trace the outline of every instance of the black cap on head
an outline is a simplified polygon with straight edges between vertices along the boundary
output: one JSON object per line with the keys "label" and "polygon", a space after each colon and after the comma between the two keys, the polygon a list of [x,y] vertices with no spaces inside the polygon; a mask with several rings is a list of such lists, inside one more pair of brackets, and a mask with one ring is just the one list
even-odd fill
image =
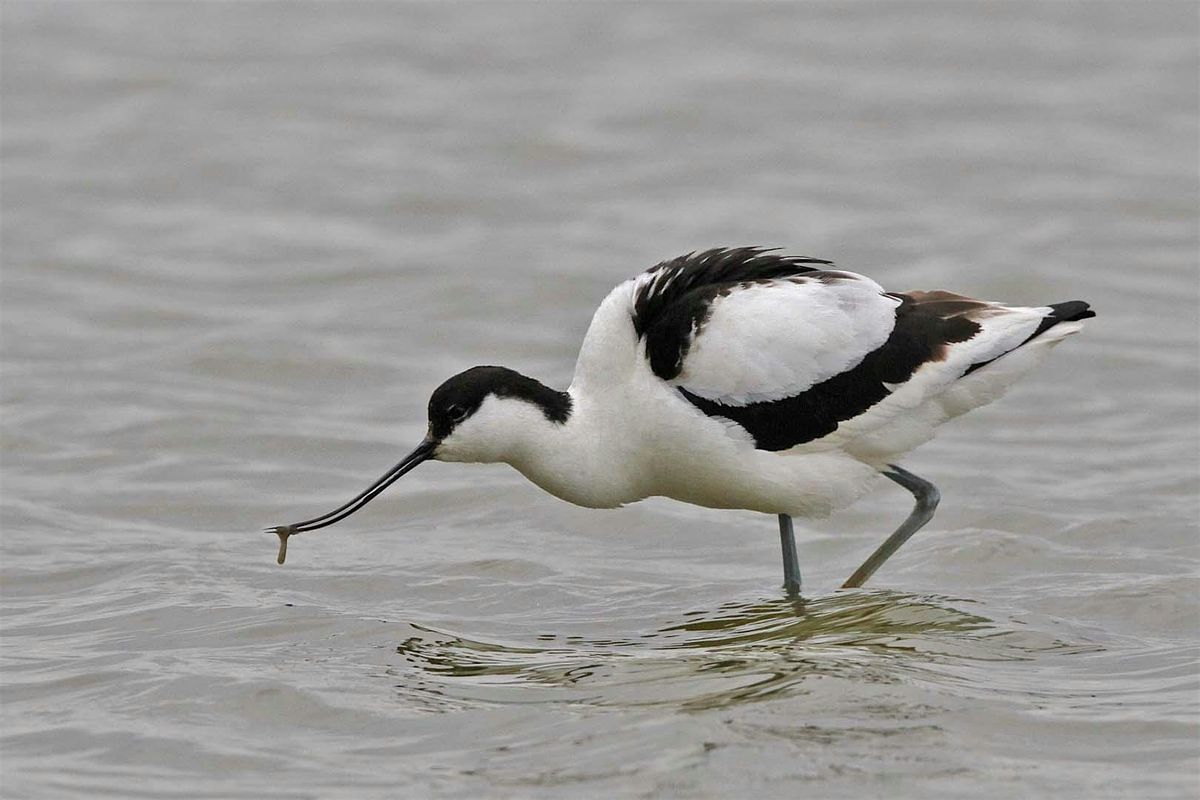
{"label": "black cap on head", "polygon": [[428,414],[432,438],[440,441],[450,434],[456,426],[475,413],[488,395],[517,398],[529,402],[542,410],[548,420],[558,423],[564,423],[570,415],[571,400],[567,393],[555,391],[535,380],[508,368],[495,366],[475,366],[448,379],[432,393],[428,407]]}

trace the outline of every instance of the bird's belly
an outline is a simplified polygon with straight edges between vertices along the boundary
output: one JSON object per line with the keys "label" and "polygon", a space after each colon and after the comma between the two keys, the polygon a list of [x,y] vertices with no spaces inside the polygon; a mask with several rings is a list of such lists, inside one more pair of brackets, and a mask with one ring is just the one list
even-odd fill
{"label": "bird's belly", "polygon": [[[647,375],[634,394],[613,406],[626,405],[625,419],[640,420],[641,425],[625,427],[618,420],[603,429],[611,449],[606,459],[621,465],[622,485],[606,486],[604,479],[596,480],[597,489],[580,499],[569,485],[563,494],[533,478],[549,491],[578,504],[607,508],[654,495],[711,508],[753,510],[773,514],[821,517],[849,505],[866,493],[879,473],[874,463],[866,463],[841,449],[775,451],[759,450],[748,433],[729,422],[703,415],[657,378]],[[618,472],[600,469],[592,473],[596,478]],[[603,506],[596,500],[615,500]],[[638,411],[645,404],[651,405],[650,410]]]}
{"label": "bird's belly", "polygon": [[534,484],[551,495],[578,506],[601,509],[616,508],[649,496],[616,474],[605,474],[579,468],[573,465],[562,465],[557,468],[544,468],[539,464],[518,463],[511,464]]}
{"label": "bird's belly", "polygon": [[764,513],[814,517],[823,517],[852,503],[868,491],[879,473],[875,468],[841,452],[815,453],[780,453],[752,450],[734,458],[683,459],[671,469],[661,471],[650,494],[662,496],[706,507],[756,510]]}

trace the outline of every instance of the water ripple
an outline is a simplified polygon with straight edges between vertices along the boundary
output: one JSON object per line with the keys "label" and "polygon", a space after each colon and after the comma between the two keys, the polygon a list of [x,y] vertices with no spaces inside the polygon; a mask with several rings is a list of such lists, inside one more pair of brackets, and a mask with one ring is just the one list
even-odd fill
{"label": "water ripple", "polygon": [[469,637],[410,623],[412,634],[395,648],[404,661],[388,673],[406,680],[396,688],[444,699],[452,707],[468,704],[547,702],[613,707],[660,706],[697,710],[804,692],[806,681],[826,677],[886,683],[920,676],[936,682],[930,665],[1028,661],[1041,655],[1098,652],[1104,648],[1085,641],[1068,641],[1040,632],[1002,624],[961,608],[970,602],[947,597],[879,591],[847,593],[809,600],[765,600],[725,605],[713,611],[689,611],[682,620],[630,638],[539,637],[537,646]]}

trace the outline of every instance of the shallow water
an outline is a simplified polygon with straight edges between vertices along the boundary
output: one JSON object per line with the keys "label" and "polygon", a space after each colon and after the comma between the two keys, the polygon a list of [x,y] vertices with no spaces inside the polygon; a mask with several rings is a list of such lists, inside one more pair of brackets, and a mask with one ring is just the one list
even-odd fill
{"label": "shallow water", "polygon": [[[1194,4],[537,6],[531,5],[5,3],[0,62],[3,93],[3,518],[0,786],[5,797],[755,796],[768,797],[1193,797],[1198,788],[1200,375],[1197,364],[1197,19]],[[287,566],[274,564],[275,538],[257,528],[325,511],[361,489],[421,438],[426,394],[450,373],[476,363],[504,363],[564,386],[590,312],[611,285],[660,259],[709,245],[754,243],[834,259],[895,289],[943,288],[1025,304],[1086,298],[1101,315],[1001,402],[960,420],[904,463],[943,489],[939,515],[860,592],[835,589],[908,510],[909,499],[891,486],[835,518],[799,524],[806,600],[782,599],[774,521],[751,513],[709,511],[658,500],[607,513],[573,508],[541,494],[504,467],[423,465],[350,522],[292,540]]]}

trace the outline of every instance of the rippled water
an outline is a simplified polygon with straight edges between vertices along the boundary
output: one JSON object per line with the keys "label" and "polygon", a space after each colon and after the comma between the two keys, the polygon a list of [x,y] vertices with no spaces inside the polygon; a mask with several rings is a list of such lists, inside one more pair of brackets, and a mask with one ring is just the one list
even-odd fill
{"label": "rippled water", "polygon": [[[1194,4],[507,5],[4,3],[1,57],[3,98],[3,518],[0,787],[5,797],[759,796],[764,797],[1192,797],[1200,785],[1198,692],[1200,425],[1197,329],[1197,16]],[[1086,298],[1101,315],[1007,398],[956,423],[905,464],[940,485],[939,516],[860,592],[835,588],[908,511],[909,498],[892,486],[832,519],[799,526],[807,599],[783,600],[773,519],[652,500],[614,513],[575,509],[540,493],[504,467],[422,466],[349,523],[295,539],[285,568],[260,526],[323,511],[362,488],[422,436],[426,394],[448,374],[476,363],[504,363],[564,386],[591,310],[611,285],[663,258],[714,244],[777,244],[871,274],[892,289],[945,288],[1027,304]]]}

